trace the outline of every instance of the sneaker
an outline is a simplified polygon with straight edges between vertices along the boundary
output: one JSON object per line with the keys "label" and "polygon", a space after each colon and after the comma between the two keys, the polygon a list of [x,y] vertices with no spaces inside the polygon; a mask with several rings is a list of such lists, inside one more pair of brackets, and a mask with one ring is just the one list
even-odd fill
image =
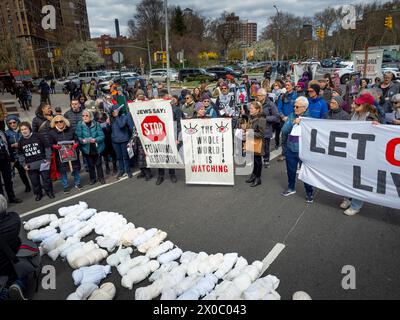
{"label": "sneaker", "polygon": [[14,284],[9,287],[9,298],[12,300],[27,300],[24,295],[21,288],[18,284]]}
{"label": "sneaker", "polygon": [[156,183],[156,185],[161,185],[163,183],[164,179],[164,177],[162,176],[158,176]]}
{"label": "sneaker", "polygon": [[64,194],[69,194],[70,193],[70,189],[68,188],[64,188]]}
{"label": "sneaker", "polygon": [[80,191],[81,190],[83,189],[82,185],[78,184],[80,185],[75,185],[75,188]]}
{"label": "sneaker", "polygon": [[349,208],[348,209],[344,211],[344,214],[348,216],[353,216],[359,213],[359,210],[352,209],[351,207]]}
{"label": "sneaker", "polygon": [[314,199],[312,195],[310,196],[306,196],[306,203],[313,203],[314,201]]}
{"label": "sneaker", "polygon": [[292,195],[296,193],[296,191],[291,189],[289,189],[285,190],[285,191],[281,193],[281,195],[286,197]]}
{"label": "sneaker", "polygon": [[278,161],[280,162],[285,160],[286,159],[285,156],[281,155],[280,155],[277,160]]}
{"label": "sneaker", "polygon": [[351,203],[352,202],[348,199],[344,199],[342,203],[340,204],[340,208],[344,210],[348,209],[350,207]]}
{"label": "sneaker", "polygon": [[116,180],[119,180],[123,177],[124,173],[119,172],[117,176],[116,175]]}
{"label": "sneaker", "polygon": [[128,176],[129,179],[133,178],[133,174],[131,173],[129,173]]}

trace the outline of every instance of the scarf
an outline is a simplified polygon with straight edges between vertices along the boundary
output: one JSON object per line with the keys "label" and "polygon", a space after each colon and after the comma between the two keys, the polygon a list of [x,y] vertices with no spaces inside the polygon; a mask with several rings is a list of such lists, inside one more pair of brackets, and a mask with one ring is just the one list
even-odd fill
{"label": "scarf", "polygon": [[370,112],[362,113],[364,114],[359,114],[356,112],[352,115],[351,120],[352,121],[366,121],[367,118],[370,114]]}

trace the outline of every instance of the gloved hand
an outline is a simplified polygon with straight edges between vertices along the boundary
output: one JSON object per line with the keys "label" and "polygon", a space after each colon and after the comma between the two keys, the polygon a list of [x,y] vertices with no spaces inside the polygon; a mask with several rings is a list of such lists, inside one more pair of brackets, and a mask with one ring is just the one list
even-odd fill
{"label": "gloved hand", "polygon": [[61,146],[59,145],[52,145],[52,148],[56,150],[60,150],[61,148]]}
{"label": "gloved hand", "polygon": [[74,143],[72,148],[74,149],[72,150],[76,150],[78,148],[79,144],[78,143]]}

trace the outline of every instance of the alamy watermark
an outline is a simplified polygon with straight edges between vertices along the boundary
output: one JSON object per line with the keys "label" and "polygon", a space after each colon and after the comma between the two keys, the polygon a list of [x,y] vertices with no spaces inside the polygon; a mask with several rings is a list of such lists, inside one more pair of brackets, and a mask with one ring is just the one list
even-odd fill
{"label": "alamy watermark", "polygon": [[41,13],[46,15],[42,18],[42,28],[45,30],[55,30],[56,28],[56,10],[54,6],[50,5],[46,5],[42,7],[42,9]]}
{"label": "alamy watermark", "polygon": [[342,28],[346,30],[355,30],[356,28],[356,10],[355,6],[351,5],[344,5],[341,12],[343,16],[341,26],[342,24]]}
{"label": "alamy watermark", "polygon": [[354,266],[350,265],[345,265],[342,269],[341,273],[345,275],[342,280],[341,285],[344,290],[355,290],[356,288],[356,270]]}

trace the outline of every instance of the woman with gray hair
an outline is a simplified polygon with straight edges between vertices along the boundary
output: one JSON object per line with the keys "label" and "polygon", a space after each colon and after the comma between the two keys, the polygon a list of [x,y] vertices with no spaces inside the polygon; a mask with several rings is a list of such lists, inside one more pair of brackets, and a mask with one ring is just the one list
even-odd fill
{"label": "woman with gray hair", "polygon": [[[76,135],[79,141],[80,147],[84,157],[88,165],[89,171],[90,181],[90,185],[95,184],[98,180],[101,184],[105,184],[104,174],[102,167],[102,159],[101,154],[105,147],[105,142],[104,144],[105,137],[102,129],[99,123],[94,120],[94,117],[92,112],[88,110],[84,110],[82,113],[82,121],[78,123],[76,130]],[[97,170],[97,176],[95,175]]]}
{"label": "woman with gray hair", "polygon": [[385,119],[388,124],[399,125],[400,125],[400,94],[397,94],[393,96],[392,99],[393,112],[389,113],[386,114],[386,119]]}

